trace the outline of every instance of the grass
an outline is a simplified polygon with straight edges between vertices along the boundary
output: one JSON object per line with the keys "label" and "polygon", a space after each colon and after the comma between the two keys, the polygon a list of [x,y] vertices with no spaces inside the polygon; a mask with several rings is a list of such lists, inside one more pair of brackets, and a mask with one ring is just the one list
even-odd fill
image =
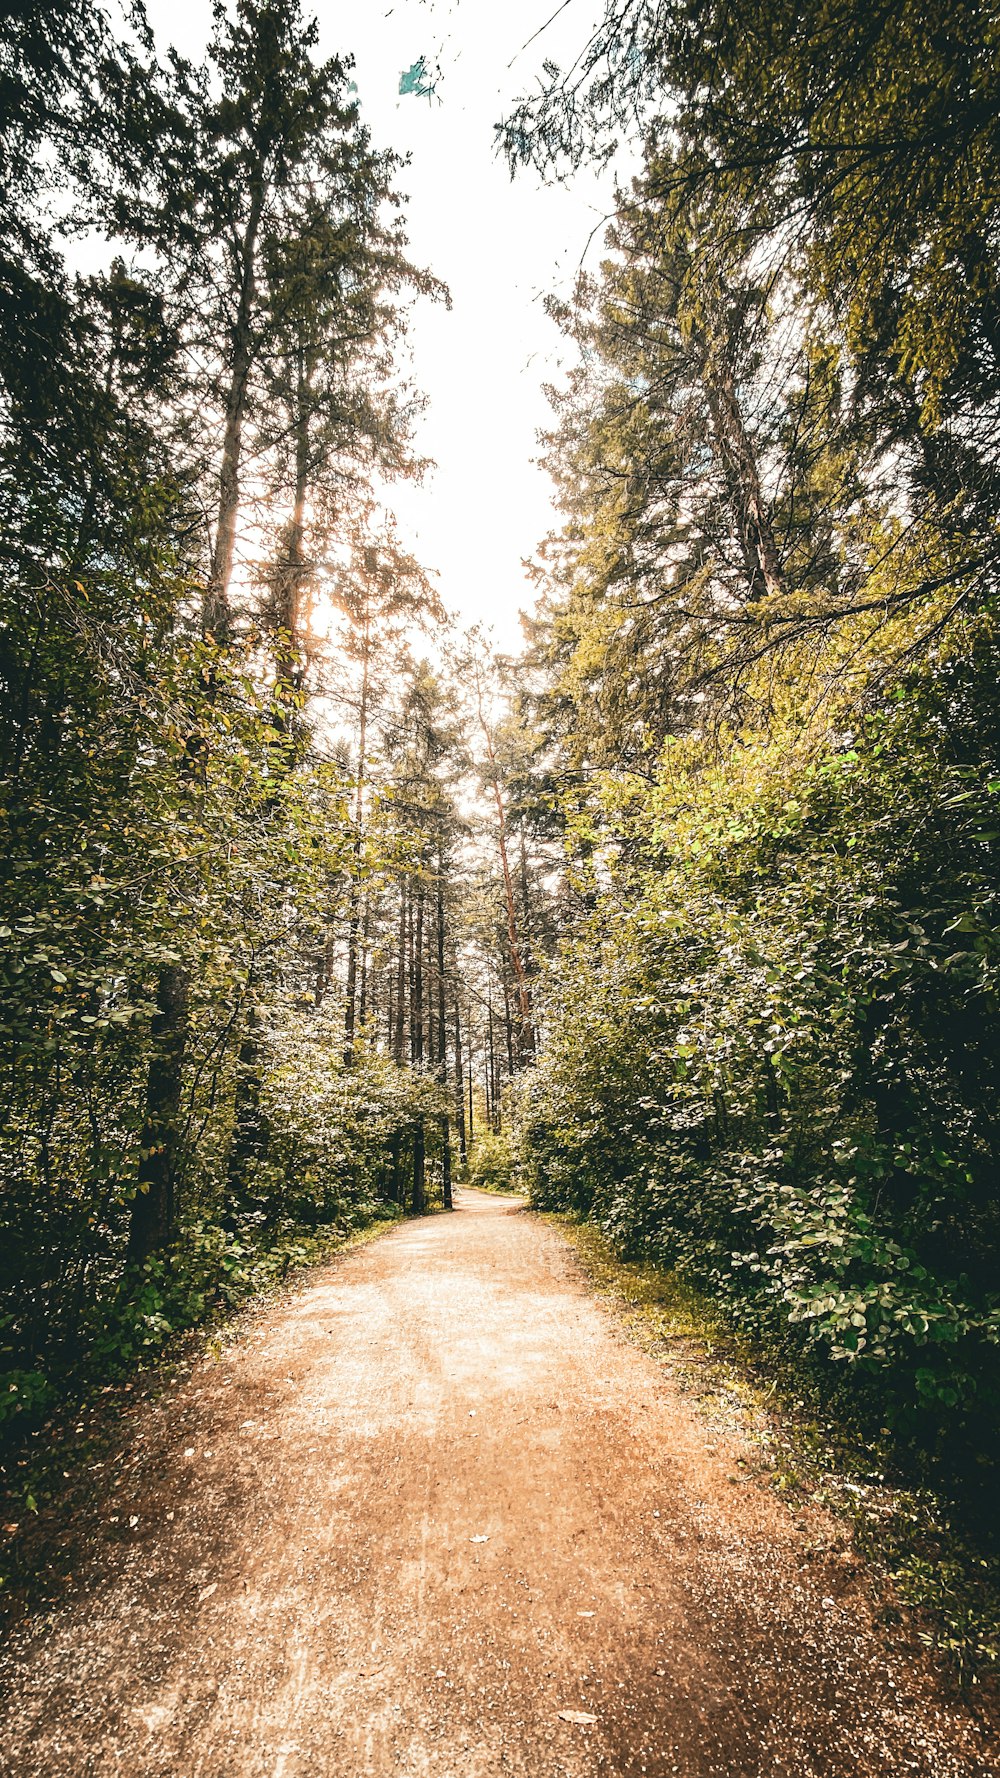
{"label": "grass", "polygon": [[848,1391],[826,1367],[810,1368],[792,1348],[769,1347],[740,1331],[713,1300],[671,1272],[620,1257],[599,1227],[566,1214],[547,1214],[542,1218],[568,1239],[597,1293],[607,1299],[630,1338],[670,1369],[680,1389],[694,1394],[706,1415],[738,1427],[758,1449],[758,1470],[793,1509],[810,1501],[828,1509],[843,1523],[846,1538],[878,1584],[883,1624],[904,1629],[944,1660],[965,1688],[995,1683],[1000,1667],[1000,1583],[994,1547],[962,1529],[960,1504],[917,1479],[889,1429],[870,1426],[852,1414]]}

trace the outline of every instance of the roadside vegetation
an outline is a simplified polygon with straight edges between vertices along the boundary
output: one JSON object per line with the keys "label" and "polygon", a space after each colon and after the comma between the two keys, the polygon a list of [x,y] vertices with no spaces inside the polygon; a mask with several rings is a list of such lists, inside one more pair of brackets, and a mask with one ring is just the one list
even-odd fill
{"label": "roadside vegetation", "polygon": [[934,1493],[958,1540],[936,1546],[923,1508],[891,1507],[913,1540],[896,1585],[935,1592],[961,1658],[994,1659],[996,1638],[944,1598],[953,1548],[958,1578],[995,1562],[1000,1353],[1000,606],[1000,47],[994,15],[974,3],[612,4],[569,73],[551,64],[500,131],[510,162],[564,175],[629,135],[640,170],[617,197],[602,259],[549,305],[566,363],[545,448],[562,516],[534,563],[537,600],[517,663],[450,625],[427,572],[396,534],[385,491],[423,472],[403,351],[411,305],[448,297],[407,249],[398,157],[370,140],[346,54],[325,59],[299,0],[220,4],[203,67],[157,51],[139,4],[22,5],[0,51],[0,550],[0,1424],[13,1461],[48,1415],[377,1217],[452,1205],[452,1177],[500,1190],[513,1174],[540,1210],[586,1219],[640,1277],[794,1378],[824,1435],[854,1428],[903,1501]]}
{"label": "roadside vegetation", "polygon": [[589,1218],[627,1263],[649,1264],[716,1307],[735,1336],[793,1364],[848,1425],[885,1428],[906,1469],[946,1499],[982,1564],[996,1564],[991,1526],[998,1474],[1000,1054],[997,883],[1000,879],[1000,667],[996,524],[1000,366],[997,167],[995,22],[977,7],[820,5],[691,7],[614,5],[570,71],[552,67],[505,125],[510,160],[563,169],[604,154],[624,128],[643,132],[643,166],[618,201],[603,260],[553,312],[572,352],[547,445],[565,522],[542,546],[520,718],[534,740],[535,786],[566,856],[557,940],[539,977],[537,1055],[516,1086],[518,1172],[538,1207]]}

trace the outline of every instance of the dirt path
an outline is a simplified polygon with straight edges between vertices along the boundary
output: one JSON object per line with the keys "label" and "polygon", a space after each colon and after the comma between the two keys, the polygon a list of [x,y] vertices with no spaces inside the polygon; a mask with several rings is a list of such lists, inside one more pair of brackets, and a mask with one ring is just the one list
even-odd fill
{"label": "dirt path", "polygon": [[[625,1342],[586,1288],[561,1237],[503,1200],[462,1192],[460,1213],[408,1224],[320,1273],[161,1401],[138,1408],[114,1496],[87,1530],[88,1552],[69,1595],[8,1650],[0,1770],[20,1778],[383,1778],[582,1778],[586,1774],[855,1778],[916,1773],[935,1778],[995,1772],[981,1724],[938,1696],[923,1667],[882,1649],[863,1586],[834,1559],[810,1560],[808,1546],[831,1529],[819,1515],[793,1515],[760,1483],[738,1476],[739,1444],[708,1427],[651,1360]],[[566,1709],[597,1721],[565,1721]]]}

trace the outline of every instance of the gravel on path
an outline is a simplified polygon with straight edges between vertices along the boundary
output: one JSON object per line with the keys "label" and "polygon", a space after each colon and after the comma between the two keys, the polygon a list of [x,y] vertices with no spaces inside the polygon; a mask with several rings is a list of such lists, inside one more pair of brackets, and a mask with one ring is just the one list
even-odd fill
{"label": "gravel on path", "polygon": [[984,1719],[941,1687],[928,1663],[884,1645],[864,1575],[828,1554],[831,1527],[818,1508],[793,1512],[746,1466],[741,1434],[710,1427],[655,1361],[628,1343],[590,1291],[564,1240],[509,1199],[461,1190],[456,1213],[409,1222],[316,1273],[287,1298],[248,1317],[216,1361],[206,1358],[175,1389],[135,1407],[113,1493],[77,1531],[85,1554],[62,1601],[18,1630],[3,1657],[0,1771],[12,1778],[732,1778],[985,1778],[998,1772]]}

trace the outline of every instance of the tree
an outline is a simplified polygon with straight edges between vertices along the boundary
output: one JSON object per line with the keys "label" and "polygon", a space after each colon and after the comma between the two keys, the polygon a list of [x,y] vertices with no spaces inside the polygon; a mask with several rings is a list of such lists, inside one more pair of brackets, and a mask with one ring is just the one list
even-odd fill
{"label": "tree", "polygon": [[406,633],[431,618],[439,622],[444,617],[437,597],[419,565],[401,546],[390,526],[377,527],[371,510],[351,522],[341,540],[341,555],[327,565],[329,595],[342,620],[338,641],[341,657],[353,670],[357,682],[342,692],[354,706],[357,742],[354,796],[354,842],[348,937],[344,1050],[349,1065],[354,1053],[358,987],[358,947],[360,924],[371,718],[373,706],[385,710],[390,680],[401,664]]}
{"label": "tree", "polygon": [[[891,463],[894,487],[910,500],[902,538],[883,537],[881,563],[892,560],[897,597],[930,607],[923,644],[937,636],[939,617],[967,602],[996,571],[996,542],[987,512],[997,493],[991,414],[1000,372],[997,170],[995,26],[989,12],[972,3],[946,11],[916,3],[870,6],[844,0],[832,5],[732,7],[725,0],[694,12],[684,0],[653,4],[610,5],[590,44],[566,77],[550,65],[539,90],[516,108],[503,133],[514,161],[609,152],[617,128],[659,116],[676,147],[658,191],[661,204],[683,209],[694,201],[722,218],[741,208],[752,217],[761,256],[778,255],[794,275],[805,300],[824,303],[851,382],[869,402],[873,459]],[[882,574],[872,572],[869,610],[883,598]]]}
{"label": "tree", "polygon": [[520,929],[509,835],[507,805],[495,710],[499,664],[492,656],[482,632],[473,632],[463,665],[469,670],[473,713],[482,748],[480,768],[484,786],[492,800],[496,818],[494,834],[502,876],[506,915],[506,931],[509,960],[515,980],[518,1009],[517,1032],[518,1059],[529,1057],[534,1047],[534,1035],[529,978]]}

